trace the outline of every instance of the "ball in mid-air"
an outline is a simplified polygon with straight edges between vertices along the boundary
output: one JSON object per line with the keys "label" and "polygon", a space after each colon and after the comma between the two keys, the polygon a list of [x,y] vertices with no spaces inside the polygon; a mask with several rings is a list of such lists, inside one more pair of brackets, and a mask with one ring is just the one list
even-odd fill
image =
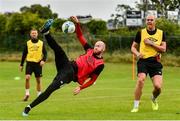
{"label": "ball in mid-air", "polygon": [[75,27],[74,23],[70,21],[67,21],[63,23],[62,27],[62,31],[65,33],[73,33],[75,31]]}

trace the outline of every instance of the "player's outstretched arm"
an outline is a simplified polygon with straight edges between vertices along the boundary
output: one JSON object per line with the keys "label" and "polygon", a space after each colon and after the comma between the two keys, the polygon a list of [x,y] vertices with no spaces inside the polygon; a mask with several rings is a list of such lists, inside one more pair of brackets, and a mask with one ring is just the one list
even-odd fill
{"label": "player's outstretched arm", "polygon": [[77,17],[76,16],[72,16],[70,17],[71,19],[75,24],[76,26],[76,33],[77,37],[82,45],[82,46],[86,46],[84,45],[88,42],[87,41],[84,37],[81,30],[80,23]]}
{"label": "player's outstretched arm", "polygon": [[96,80],[98,76],[99,75],[93,74],[91,77],[91,79],[87,81],[87,82],[80,86],[78,86],[75,88],[73,94],[74,92],[74,96],[75,95],[79,94],[81,90],[86,88],[92,85],[92,83],[93,85]]}
{"label": "player's outstretched arm", "polygon": [[74,90],[74,95],[75,95],[79,94],[81,90],[90,86],[93,84],[94,84],[95,80],[96,82],[97,76],[96,78],[92,78],[84,84],[80,86],[77,86]]}

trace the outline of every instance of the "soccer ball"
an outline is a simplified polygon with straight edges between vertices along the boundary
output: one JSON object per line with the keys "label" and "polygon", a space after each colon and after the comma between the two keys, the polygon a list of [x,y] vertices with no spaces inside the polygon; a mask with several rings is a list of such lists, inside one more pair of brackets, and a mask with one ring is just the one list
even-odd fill
{"label": "soccer ball", "polygon": [[62,27],[62,31],[65,33],[73,33],[75,31],[75,27],[74,23],[70,21],[67,21],[63,23]]}

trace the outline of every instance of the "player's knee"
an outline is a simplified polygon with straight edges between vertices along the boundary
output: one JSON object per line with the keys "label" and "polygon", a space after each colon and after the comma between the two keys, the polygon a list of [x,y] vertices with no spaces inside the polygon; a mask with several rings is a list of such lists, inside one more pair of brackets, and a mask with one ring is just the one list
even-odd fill
{"label": "player's knee", "polygon": [[153,86],[155,87],[154,88],[159,91],[161,91],[161,85],[157,84]]}
{"label": "player's knee", "polygon": [[54,83],[50,84],[49,89],[53,91],[54,91],[60,88],[60,86],[53,82]]}
{"label": "player's knee", "polygon": [[138,85],[139,87],[143,87],[144,85],[144,80],[146,79],[142,78],[139,78],[138,81]]}
{"label": "player's knee", "polygon": [[25,79],[26,77],[26,81],[29,81],[30,79],[30,75],[26,75]]}

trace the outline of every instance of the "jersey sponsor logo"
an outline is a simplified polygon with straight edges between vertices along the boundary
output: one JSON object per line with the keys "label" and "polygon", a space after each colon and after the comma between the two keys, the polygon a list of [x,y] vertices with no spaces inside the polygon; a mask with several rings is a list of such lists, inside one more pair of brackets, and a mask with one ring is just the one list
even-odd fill
{"label": "jersey sponsor logo", "polygon": [[92,56],[88,56],[87,61],[87,63],[91,65],[94,64],[94,60]]}
{"label": "jersey sponsor logo", "polygon": [[158,41],[158,40],[152,37],[147,38],[151,41],[156,42]]}
{"label": "jersey sponsor logo", "polygon": [[31,51],[38,51],[39,46],[37,45],[33,45],[29,48],[30,50]]}

